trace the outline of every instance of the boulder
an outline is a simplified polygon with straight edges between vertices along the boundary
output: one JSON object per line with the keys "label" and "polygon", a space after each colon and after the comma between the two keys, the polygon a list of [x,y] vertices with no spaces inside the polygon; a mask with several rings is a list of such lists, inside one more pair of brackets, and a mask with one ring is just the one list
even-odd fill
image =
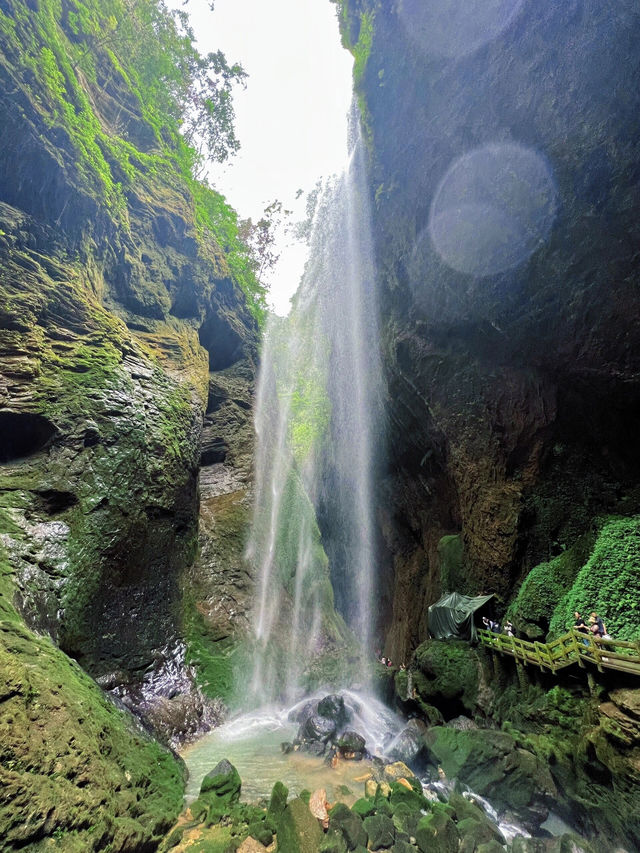
{"label": "boulder", "polygon": [[509,810],[531,831],[535,831],[547,817],[549,805],[557,795],[556,787],[546,764],[527,750],[519,749],[514,738],[509,733],[490,730],[468,730],[464,731],[443,727],[432,727],[425,735],[425,741],[432,762],[441,766],[448,777],[458,779],[482,796],[488,798],[497,809]]}
{"label": "boulder", "polygon": [[289,713],[287,719],[291,722],[303,723],[307,718],[316,712],[316,708],[312,702],[308,702],[300,707],[292,709]]}
{"label": "boulder", "polygon": [[367,817],[375,813],[375,807],[372,801],[368,796],[364,798],[361,798],[356,801],[351,808],[353,812],[363,818]]}
{"label": "boulder", "polygon": [[347,730],[340,735],[335,744],[343,757],[362,759],[365,748],[365,738],[356,732],[351,730]]}
{"label": "boulder", "polygon": [[267,811],[268,817],[277,824],[279,821],[287,805],[288,789],[282,782],[278,781],[273,786]]}
{"label": "boulder", "polygon": [[302,741],[320,741],[325,743],[335,735],[337,728],[336,723],[330,719],[317,713],[313,713],[300,725],[298,733],[298,739]]}
{"label": "boulder", "polygon": [[415,837],[419,850],[423,853],[457,853],[459,844],[459,834],[454,822],[443,812],[435,812],[422,818],[419,822]]}
{"label": "boulder", "polygon": [[388,816],[379,813],[365,818],[364,825],[369,841],[369,849],[373,851],[389,848],[394,844],[396,829],[392,820]]}
{"label": "boulder", "polygon": [[427,728],[423,721],[416,719],[412,719],[397,737],[392,746],[388,751],[390,757],[402,762],[406,763],[417,760],[424,749],[423,736]]}
{"label": "boulder", "polygon": [[325,836],[320,848],[320,853],[349,853],[346,842],[342,834],[337,830],[333,829],[329,829]]}
{"label": "boulder", "polygon": [[410,779],[415,778],[415,775],[406,764],[401,761],[397,761],[384,767],[383,775],[386,781],[390,783],[396,781],[401,778]]}
{"label": "boulder", "polygon": [[410,786],[407,786],[406,780],[402,779],[406,784],[402,785],[400,781],[392,784],[391,788],[390,803],[391,809],[394,814],[400,805],[408,806],[409,810],[418,812],[424,808],[428,808],[428,802],[424,796]]}
{"label": "boulder", "polygon": [[204,778],[201,785],[199,798],[211,805],[221,806],[231,806],[239,801],[241,790],[241,780],[237,770],[228,760],[223,759]]}
{"label": "boulder", "polygon": [[353,850],[359,845],[366,846],[367,842],[367,833],[361,817],[342,803],[337,803],[331,811],[329,817],[329,828],[337,831],[341,833],[349,850]]}
{"label": "boulder", "polygon": [[289,803],[284,810],[280,819],[277,830],[278,853],[319,853],[319,849],[323,839],[323,834],[317,820],[311,813],[306,803],[297,797]]}
{"label": "boulder", "polygon": [[367,779],[364,786],[365,798],[371,798],[375,797],[378,787],[378,783],[373,779]]}
{"label": "boulder", "polygon": [[351,714],[345,705],[343,697],[338,694],[332,694],[324,697],[317,705],[317,713],[321,716],[334,722],[337,729],[343,728],[351,719]]}
{"label": "boulder", "polygon": [[309,808],[311,812],[320,822],[325,830],[327,829],[329,822],[329,818],[327,808],[327,802],[326,789],[320,788],[312,793],[309,802]]}

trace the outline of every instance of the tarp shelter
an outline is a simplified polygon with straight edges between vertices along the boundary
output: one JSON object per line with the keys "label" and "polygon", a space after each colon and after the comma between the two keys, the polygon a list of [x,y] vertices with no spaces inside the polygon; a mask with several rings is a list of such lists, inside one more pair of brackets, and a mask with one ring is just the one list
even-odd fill
{"label": "tarp shelter", "polygon": [[430,634],[437,639],[449,638],[469,640],[473,642],[477,641],[476,626],[474,620],[474,614],[488,602],[494,595],[490,595],[471,597],[454,592],[444,595],[435,603],[428,608],[428,626]]}

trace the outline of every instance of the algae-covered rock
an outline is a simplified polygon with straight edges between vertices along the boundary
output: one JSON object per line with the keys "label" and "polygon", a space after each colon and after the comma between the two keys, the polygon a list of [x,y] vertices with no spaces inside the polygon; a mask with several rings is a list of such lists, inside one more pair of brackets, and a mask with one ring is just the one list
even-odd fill
{"label": "algae-covered rock", "polygon": [[364,827],[369,840],[369,849],[374,850],[378,850],[391,847],[395,839],[396,829],[392,820],[386,815],[379,812],[364,819]]}
{"label": "algae-covered rock", "polygon": [[459,834],[451,818],[440,811],[424,816],[420,821],[416,831],[416,842],[421,853],[457,853],[459,841]]}
{"label": "algae-covered rock", "polygon": [[205,775],[201,784],[199,798],[211,805],[222,807],[230,807],[239,801],[241,790],[241,779],[237,770],[228,760],[224,759],[218,763],[214,769]]}
{"label": "algae-covered rock", "polygon": [[277,853],[319,853],[319,849],[323,839],[323,834],[317,821],[311,813],[306,803],[297,797],[289,803],[283,812],[277,827]]}
{"label": "algae-covered rock", "polygon": [[320,853],[348,853],[349,849],[343,835],[339,830],[330,828],[325,835],[320,847]]}
{"label": "algae-covered rock", "polygon": [[362,818],[369,816],[375,812],[375,806],[371,798],[366,797],[358,799],[352,806],[351,810]]}
{"label": "algae-covered rock", "polygon": [[352,850],[359,845],[367,846],[367,833],[363,824],[363,820],[359,813],[352,810],[342,803],[338,803],[331,809],[329,817],[329,825],[330,829],[334,829],[342,834],[349,850]]}
{"label": "algae-covered rock", "polygon": [[546,764],[530,752],[517,747],[515,739],[509,733],[486,730],[474,730],[460,731],[444,727],[433,727],[425,737],[433,760],[442,766],[448,777],[458,779],[483,796],[487,796],[498,807],[511,809],[532,827],[538,826],[547,816],[549,805],[556,794],[556,786]]}
{"label": "algae-covered rock", "polygon": [[269,806],[266,811],[270,818],[277,822],[280,818],[287,805],[287,798],[289,795],[289,789],[280,782],[276,782],[271,791],[271,796],[269,799]]}

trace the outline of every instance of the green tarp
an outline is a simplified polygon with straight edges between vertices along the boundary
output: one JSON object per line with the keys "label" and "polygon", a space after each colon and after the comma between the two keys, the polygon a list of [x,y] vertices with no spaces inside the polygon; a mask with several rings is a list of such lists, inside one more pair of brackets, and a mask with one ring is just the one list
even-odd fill
{"label": "green tarp", "polygon": [[474,613],[486,604],[494,595],[490,595],[471,597],[454,592],[444,595],[435,603],[428,608],[428,626],[430,634],[436,639],[451,638],[468,640],[477,641],[476,627],[474,620]]}

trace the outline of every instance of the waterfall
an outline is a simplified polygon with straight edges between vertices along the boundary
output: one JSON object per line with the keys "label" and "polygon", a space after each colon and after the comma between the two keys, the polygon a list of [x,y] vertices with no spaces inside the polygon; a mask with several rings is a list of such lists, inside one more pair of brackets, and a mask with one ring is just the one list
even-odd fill
{"label": "waterfall", "polygon": [[[344,173],[326,184],[319,198],[311,233],[309,259],[288,318],[270,317],[265,332],[256,400],[255,425],[257,439],[254,514],[247,554],[258,580],[253,622],[255,634],[251,696],[264,700],[294,693],[325,677],[351,679],[346,670],[349,660],[361,684],[367,679],[363,661],[371,657],[374,583],[377,571],[376,536],[373,502],[373,470],[380,443],[381,375],[374,265],[363,145],[357,117],[352,122],[352,144]],[[322,511],[324,539],[317,520]]]}

